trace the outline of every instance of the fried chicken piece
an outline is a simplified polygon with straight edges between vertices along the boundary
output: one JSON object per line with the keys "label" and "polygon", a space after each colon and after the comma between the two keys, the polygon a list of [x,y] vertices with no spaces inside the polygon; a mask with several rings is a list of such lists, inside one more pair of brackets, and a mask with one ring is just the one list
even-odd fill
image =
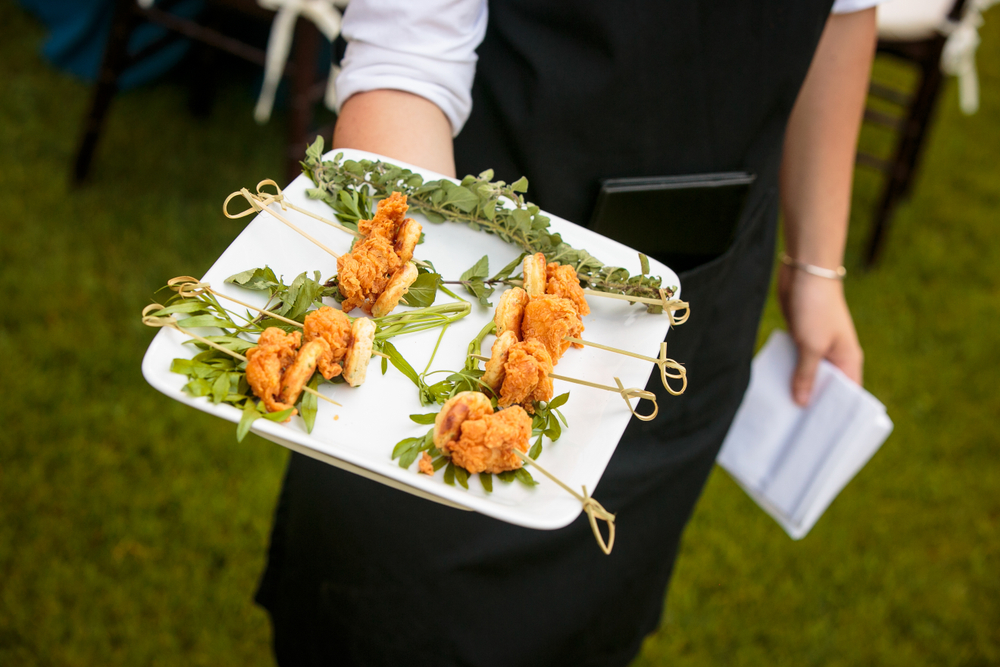
{"label": "fried chicken piece", "polygon": [[523,464],[521,460],[514,452],[515,448],[523,453],[528,451],[532,427],[532,420],[521,406],[514,406],[491,415],[487,415],[480,419],[467,419],[461,425],[461,438],[451,445],[451,456],[454,463],[471,473],[496,473],[520,468]]}
{"label": "fried chicken piece", "polygon": [[293,362],[286,370],[282,376],[281,381],[282,388],[280,400],[288,406],[294,405],[298,400],[305,386],[313,376],[317,368],[320,359],[324,357],[329,359],[331,352],[329,344],[323,338],[318,338],[302,345]]}
{"label": "fried chicken piece", "polygon": [[553,369],[551,358],[544,344],[536,340],[527,340],[514,344],[509,350],[504,368],[505,373],[500,392],[499,407],[505,407],[517,404],[523,405],[527,411],[533,413],[532,401],[549,401],[553,395],[553,385],[549,375]]}
{"label": "fried chicken piece", "polygon": [[521,337],[521,332],[524,309],[530,299],[526,291],[518,287],[513,287],[503,293],[495,309],[494,320],[496,331],[498,337],[508,331],[513,332],[519,341]]}
{"label": "fried chicken piece", "polygon": [[572,266],[555,263],[549,263],[546,268],[547,281],[544,293],[568,299],[572,301],[580,317],[590,314],[590,309],[575,270]]}
{"label": "fried chicken piece", "polygon": [[399,257],[392,248],[392,239],[386,239],[379,235],[373,235],[357,243],[352,251],[338,258],[338,282],[341,295],[345,297],[342,307],[346,313],[358,306],[370,314],[374,303],[387,286],[391,277],[402,265]]}
{"label": "fried chicken piece", "polygon": [[269,412],[275,412],[291,408],[293,404],[288,404],[279,398],[282,388],[282,376],[295,359],[296,353],[301,343],[301,334],[297,332],[288,334],[278,327],[268,327],[260,336],[256,347],[247,350],[246,378],[255,395],[261,399]]}
{"label": "fried chicken piece", "polygon": [[508,330],[497,337],[491,348],[491,359],[486,363],[484,374],[480,380],[496,392],[499,392],[505,376],[505,368],[510,348],[519,341],[513,331]]}
{"label": "fried chicken piece", "polygon": [[414,220],[404,217],[408,208],[405,195],[395,192],[379,202],[373,220],[360,220],[357,227],[364,238],[355,244],[351,252],[338,258],[338,281],[340,293],[344,298],[342,309],[347,312],[358,306],[368,313],[382,316],[390,312],[417,277],[417,268],[409,263],[422,232],[422,226]]}
{"label": "fried chicken piece", "polygon": [[358,231],[365,237],[380,237],[387,241],[394,241],[400,228],[405,221],[405,215],[408,209],[407,199],[404,194],[395,191],[391,195],[377,202],[376,212],[372,220],[358,220]]}
{"label": "fried chicken piece", "polygon": [[422,226],[415,219],[407,218],[400,227],[394,239],[394,250],[404,264],[412,260],[415,248],[419,242],[422,231]]}
{"label": "fried chicken piece", "polygon": [[307,343],[317,339],[322,339],[327,343],[330,349],[330,354],[321,356],[318,361],[319,370],[325,379],[329,380],[342,373],[341,363],[345,357],[351,341],[351,321],[343,311],[325,306],[317,310],[311,311],[306,317],[304,323],[304,339]]}
{"label": "fried chicken piece", "polygon": [[[565,336],[578,337],[584,332],[584,327],[577,313],[576,307],[571,300],[551,295],[542,295],[531,299],[526,307],[522,324],[522,336],[524,340],[537,340],[544,344],[554,365],[570,346],[571,342],[563,340]],[[572,343],[577,347],[583,347],[578,343]]]}
{"label": "fried chicken piece", "polygon": [[351,334],[351,342],[348,348],[345,358],[343,376],[350,386],[356,387],[364,383],[368,364],[372,354],[376,326],[372,320],[363,317],[355,320],[352,325]]}
{"label": "fried chicken piece", "polygon": [[535,297],[545,293],[546,283],[546,262],[543,253],[536,253],[525,257],[522,264],[523,280],[523,285],[524,289],[530,297]]}
{"label": "fried chicken piece", "polygon": [[409,287],[418,278],[418,269],[412,262],[408,262],[397,270],[375,302],[371,312],[374,317],[381,317],[391,312],[407,292]]}
{"label": "fried chicken piece", "polygon": [[458,393],[446,402],[436,417],[433,437],[436,447],[446,453],[450,452],[450,445],[460,437],[462,423],[468,419],[480,419],[493,413],[492,403],[486,395],[480,392],[467,391]]}
{"label": "fried chicken piece", "polygon": [[425,451],[423,451],[418,462],[418,466],[419,472],[433,477],[434,471],[432,457]]}

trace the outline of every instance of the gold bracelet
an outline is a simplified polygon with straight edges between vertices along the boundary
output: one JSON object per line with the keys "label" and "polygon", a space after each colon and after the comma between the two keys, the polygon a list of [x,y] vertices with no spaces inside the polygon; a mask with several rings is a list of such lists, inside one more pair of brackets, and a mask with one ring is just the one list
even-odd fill
{"label": "gold bracelet", "polygon": [[786,253],[782,252],[779,258],[782,263],[793,268],[798,269],[812,275],[829,279],[838,280],[843,280],[846,275],[846,267],[840,266],[835,269],[829,269],[813,265],[796,260],[791,257]]}

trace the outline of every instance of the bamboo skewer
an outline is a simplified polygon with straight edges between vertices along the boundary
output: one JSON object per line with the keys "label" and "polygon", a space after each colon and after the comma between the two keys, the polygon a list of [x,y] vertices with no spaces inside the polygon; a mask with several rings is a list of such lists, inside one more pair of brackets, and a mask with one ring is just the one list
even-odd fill
{"label": "bamboo skewer", "polygon": [[[345,226],[317,215],[286,200],[283,191],[273,179],[266,179],[258,183],[255,194],[244,188],[229,195],[224,202],[223,211],[226,216],[231,219],[241,218],[264,210],[336,258],[340,258],[338,254],[292,223],[288,219],[268,207],[271,203],[278,203],[284,211],[289,208],[352,235],[357,238],[364,238],[362,234]],[[228,210],[229,201],[241,195],[250,204],[249,208],[237,214],[230,214]],[[262,189],[268,185],[273,186],[277,192],[273,194]],[[415,259],[410,260],[421,266],[428,267],[428,263]]]}
{"label": "bamboo skewer", "polygon": [[[547,376],[551,378],[620,394],[625,401],[633,415],[643,421],[650,421],[655,418],[658,413],[658,406],[655,394],[646,390],[637,388],[625,388],[620,379],[615,377],[616,387],[595,383],[588,381],[550,373]],[[632,398],[649,400],[654,404],[654,411],[648,415],[641,415],[633,407],[631,402]],[[469,356],[475,359],[489,361],[490,357],[482,355],[474,354]]]}
{"label": "bamboo skewer", "polygon": [[[258,202],[261,207],[265,207],[273,203],[278,203],[284,211],[289,208],[361,239],[362,234],[339,223],[315,214],[286,200],[282,189],[273,179],[266,179],[257,183],[256,194],[250,194]],[[227,210],[228,201],[237,195],[248,196],[243,194],[245,190],[249,194],[245,188],[237,193],[232,193],[224,205],[224,210]],[[277,191],[273,194],[264,190],[264,186],[273,186]],[[249,214],[250,208],[239,216],[226,216],[229,217],[242,217]],[[256,209],[251,201],[252,210]]]}
{"label": "bamboo skewer", "polygon": [[[584,288],[583,292],[588,295],[627,301],[631,303],[637,302],[662,306],[663,310],[668,316],[672,327],[686,322],[690,315],[690,307],[688,302],[671,298],[672,294],[668,295],[666,288],[659,288],[660,299],[658,299],[605,292]],[[682,316],[675,315],[676,311],[684,311]]]}
{"label": "bamboo skewer", "polygon": [[[198,335],[180,326],[176,318],[172,315],[166,317],[156,316],[153,312],[165,309],[162,305],[154,303],[146,306],[142,311],[142,323],[153,328],[168,327],[177,331],[243,362],[248,361],[245,356]],[[305,385],[302,390],[339,407],[343,407],[340,403]]]}
{"label": "bamboo skewer", "polygon": [[[587,492],[586,486],[582,486],[582,495],[576,492],[551,473],[543,468],[531,457],[515,448],[511,449],[523,462],[532,466],[582,503],[584,511],[588,516],[593,533],[601,549],[606,555],[610,555],[615,541],[615,515],[609,512],[597,501],[590,496]],[[609,536],[606,542],[598,529],[597,519],[605,521],[608,525]]]}
{"label": "bamboo skewer", "polygon": [[193,298],[207,292],[215,296],[234,302],[258,313],[294,326],[303,327],[301,323],[278,314],[251,305],[247,303],[214,290],[209,283],[201,282],[191,276],[181,276],[170,279],[166,284],[182,298]]}
{"label": "bamboo skewer", "polygon": [[[223,209],[224,214],[227,218],[236,219],[260,212],[265,211],[334,257],[339,259],[340,255],[291,222],[284,216],[270,208],[269,204],[277,202],[284,208],[289,205],[283,199],[283,194],[275,195],[265,192],[261,192],[261,188],[268,183],[273,185],[274,181],[266,180],[258,184],[258,194],[253,194],[246,187],[230,194],[224,202]],[[228,210],[228,205],[231,200],[241,196],[250,204],[249,208],[237,214],[231,214]]]}
{"label": "bamboo skewer", "polygon": [[[675,361],[666,357],[666,342],[661,342],[659,358],[654,358],[569,336],[565,336],[563,340],[617,353],[650,362],[656,364],[660,371],[662,384],[668,393],[675,396],[683,394],[687,387],[686,367]],[[675,390],[668,384],[668,379],[682,379],[682,385],[680,390]],[[677,371],[677,373],[666,372],[668,368]]]}

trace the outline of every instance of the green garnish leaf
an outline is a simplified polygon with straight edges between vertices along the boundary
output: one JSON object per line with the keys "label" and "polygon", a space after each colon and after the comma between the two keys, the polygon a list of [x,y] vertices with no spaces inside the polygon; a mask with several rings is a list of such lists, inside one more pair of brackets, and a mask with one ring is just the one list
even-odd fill
{"label": "green garnish leaf", "polygon": [[504,483],[509,483],[513,482],[516,478],[515,471],[505,471],[495,474],[499,480]]}
{"label": "green garnish leaf", "polygon": [[414,422],[418,424],[426,425],[430,424],[434,424],[437,413],[430,413],[426,414],[412,414],[408,417]]}
{"label": "green garnish leaf", "polygon": [[436,273],[422,273],[417,278],[404,295],[401,302],[405,305],[415,307],[428,307],[433,304],[441,281],[441,276]]}
{"label": "green garnish leaf", "polygon": [[[303,392],[300,404],[300,413],[305,423],[307,433],[311,433],[314,427],[318,409],[318,399],[316,395],[308,392]],[[317,373],[310,381],[307,386],[314,390],[317,390],[322,376]]]}
{"label": "green garnish leaf", "polygon": [[468,485],[469,472],[463,468],[459,466],[454,466],[454,476],[457,482],[464,488],[468,490],[469,486]]}
{"label": "green garnish leaf", "polygon": [[543,436],[539,435],[534,445],[533,445],[528,453],[528,456],[533,459],[537,459],[542,453],[542,448]]}
{"label": "green garnish leaf", "polygon": [[228,374],[223,372],[219,374],[212,385],[211,392],[213,404],[218,404],[222,402],[229,393],[230,382],[229,379]]}
{"label": "green garnish leaf", "polygon": [[493,489],[492,480],[492,473],[479,473],[479,479],[482,486],[484,490],[488,493],[492,493]]}
{"label": "green garnish leaf", "polygon": [[522,467],[514,471],[514,475],[517,480],[523,484],[527,486],[534,486],[538,484],[531,475],[526,469]]}
{"label": "green garnish leaf", "polygon": [[150,314],[154,317],[161,317],[166,315],[179,313],[188,314],[196,312],[208,310],[208,304],[200,300],[193,299],[191,300],[184,300]]}
{"label": "green garnish leaf", "polygon": [[553,410],[560,407],[565,404],[568,400],[569,396],[569,392],[567,392],[558,396],[557,396],[547,403],[546,408],[550,410]]}
{"label": "green garnish leaf", "polygon": [[543,434],[551,439],[550,440],[554,441],[558,440],[561,435],[561,427],[558,420],[554,416],[550,415],[548,421],[548,425]]}
{"label": "green garnish leaf", "polygon": [[178,322],[183,328],[198,328],[207,327],[226,328],[232,326],[231,322],[224,320],[213,315],[196,315],[191,317],[183,319]]}
{"label": "green garnish leaf", "polygon": [[209,395],[212,389],[212,383],[211,383],[204,379],[196,378],[187,383],[182,390],[186,393],[193,397],[201,397]]}
{"label": "green garnish leaf", "polygon": [[295,408],[289,408],[284,410],[276,412],[266,412],[261,415],[262,418],[279,423],[286,421],[292,414]]}
{"label": "green garnish leaf", "polygon": [[423,436],[419,437],[414,437],[406,438],[395,445],[391,458],[394,459],[398,458],[411,448],[417,446],[423,442]]}
{"label": "green garnish leaf", "polygon": [[413,368],[390,342],[385,341],[383,351],[389,358],[390,363],[411,380],[419,389],[422,384],[419,376]]}
{"label": "green garnish leaf", "polygon": [[[479,197],[474,193],[462,186],[455,185],[449,181],[442,181],[442,188],[445,196],[438,202],[441,207],[453,206],[461,211],[468,213],[476,209],[479,204]],[[445,183],[449,185],[443,185]]]}
{"label": "green garnish leaf", "polygon": [[510,277],[511,274],[518,268],[522,266],[523,260],[529,253],[523,251],[520,255],[505,266],[496,274],[495,274],[491,280],[504,280]]}
{"label": "green garnish leaf", "polygon": [[483,279],[487,278],[489,274],[488,256],[484,255],[481,259],[476,262],[473,266],[462,274],[460,280],[465,281],[471,280],[476,278]]}
{"label": "green garnish leaf", "polygon": [[307,159],[319,161],[322,157],[324,145],[324,141],[322,136],[317,136],[315,141],[307,148],[306,155]]}
{"label": "green garnish leaf", "polygon": [[264,291],[271,291],[281,286],[280,282],[274,273],[268,266],[261,268],[250,269],[233,275],[225,279],[225,283],[233,284],[253,290]]}
{"label": "green garnish leaf", "polygon": [[261,416],[257,409],[253,399],[247,398],[242,413],[241,419],[237,427],[237,441],[241,443],[250,430],[252,423],[257,420]]}

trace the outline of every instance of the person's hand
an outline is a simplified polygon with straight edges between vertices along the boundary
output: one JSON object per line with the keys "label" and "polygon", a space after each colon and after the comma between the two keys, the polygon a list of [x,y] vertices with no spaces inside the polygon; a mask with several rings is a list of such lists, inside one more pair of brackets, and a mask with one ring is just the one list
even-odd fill
{"label": "person's hand", "polygon": [[820,360],[825,358],[839,368],[851,379],[861,385],[862,380],[863,354],[844,295],[842,282],[811,275],[788,266],[781,266],[778,278],[779,302],[793,339],[798,349],[798,359],[791,386],[793,398],[801,407],[808,404]]}

